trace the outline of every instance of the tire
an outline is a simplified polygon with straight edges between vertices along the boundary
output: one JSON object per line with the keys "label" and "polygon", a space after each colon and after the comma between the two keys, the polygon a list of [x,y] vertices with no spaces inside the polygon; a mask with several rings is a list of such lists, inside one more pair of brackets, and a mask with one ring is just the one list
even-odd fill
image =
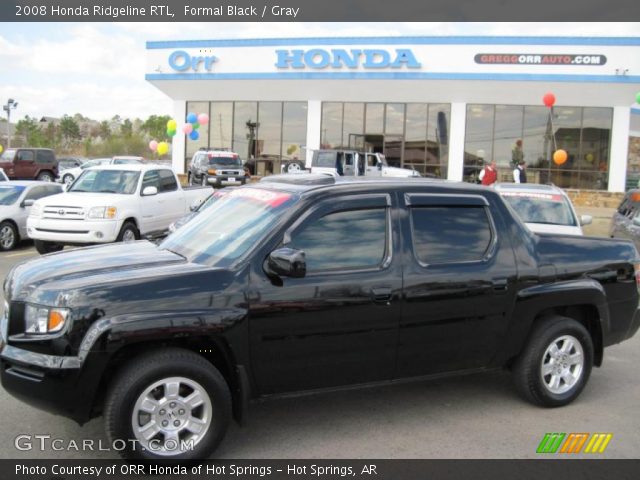
{"label": "tire", "polygon": [[541,320],[534,328],[525,347],[515,362],[512,371],[515,387],[522,397],[534,404],[545,407],[557,407],[567,405],[577,398],[585,386],[589,378],[593,363],[594,351],[592,339],[585,327],[575,320],[566,317],[556,316]]}
{"label": "tire", "polygon": [[70,174],[66,174],[62,176],[63,184],[64,184],[68,186],[69,185],[74,181],[74,176]]}
{"label": "tire", "polygon": [[[125,440],[126,448],[118,451],[125,459],[187,461],[206,458],[210,456],[222,440],[228,427],[231,415],[231,395],[225,379],[213,365],[200,356],[190,351],[177,348],[165,348],[143,354],[130,361],[117,375],[108,388],[104,411],[106,433],[111,443],[119,439]],[[192,442],[193,448],[185,450],[172,449],[168,441],[184,434],[181,439]],[[201,403],[192,407],[184,400],[198,392]],[[154,433],[148,440],[140,430],[147,425],[152,425],[145,431]],[[190,428],[197,428],[200,432],[193,432]]]}
{"label": "tire", "polygon": [[189,171],[188,175],[188,179],[187,182],[189,186],[193,185],[193,180],[192,175]]}
{"label": "tire", "polygon": [[300,161],[296,160],[292,160],[284,163],[283,168],[283,173],[298,173],[305,170],[305,165]]}
{"label": "tire", "polygon": [[0,223],[0,251],[8,251],[14,249],[20,241],[19,233],[15,225],[9,221],[4,221]]}
{"label": "tire", "polygon": [[42,255],[50,253],[57,252],[63,250],[64,246],[60,244],[53,242],[38,240],[34,240],[34,244],[37,251]]}
{"label": "tire", "polygon": [[37,179],[37,180],[42,181],[49,182],[53,182],[55,178],[54,179],[54,175],[51,172],[47,171],[43,171],[38,174]]}
{"label": "tire", "polygon": [[135,241],[140,239],[140,233],[135,224],[130,221],[128,221],[123,224],[116,240],[118,242],[126,242],[124,243]]}

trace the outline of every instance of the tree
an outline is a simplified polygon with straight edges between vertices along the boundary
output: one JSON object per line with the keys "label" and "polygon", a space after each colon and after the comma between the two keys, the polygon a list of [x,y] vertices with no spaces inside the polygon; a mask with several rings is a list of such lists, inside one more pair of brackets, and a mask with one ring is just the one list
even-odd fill
{"label": "tree", "polygon": [[106,140],[110,138],[112,133],[111,134],[111,129],[109,121],[105,120],[101,122],[100,121],[99,130],[99,136],[104,140]]}
{"label": "tree", "polygon": [[41,147],[46,146],[46,139],[36,119],[25,115],[25,118],[17,122],[15,132],[17,136],[23,137],[26,143],[26,146],[37,147]]}
{"label": "tree", "polygon": [[171,117],[168,115],[152,115],[146,119],[140,129],[147,134],[149,138],[159,140],[166,136],[167,124]]}
{"label": "tree", "polygon": [[126,138],[131,138],[131,137],[133,133],[133,125],[130,119],[126,118],[122,123],[120,127],[121,135]]}
{"label": "tree", "polygon": [[79,126],[77,122],[71,117],[64,115],[61,120],[59,127],[61,136],[67,146],[75,142],[81,138]]}

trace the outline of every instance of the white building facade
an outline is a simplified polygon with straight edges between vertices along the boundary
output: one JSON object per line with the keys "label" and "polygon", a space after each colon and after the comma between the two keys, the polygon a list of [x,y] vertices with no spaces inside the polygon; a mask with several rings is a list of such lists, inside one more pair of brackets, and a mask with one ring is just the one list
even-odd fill
{"label": "white building facade", "polygon": [[[146,79],[174,100],[173,116],[180,124],[188,113],[207,113],[210,124],[199,127],[197,141],[179,132],[172,140],[173,167],[183,173],[190,158],[200,148],[227,148],[264,166],[261,173],[270,173],[283,162],[294,160],[309,163],[312,151],[321,148],[345,148],[385,153],[390,164],[415,169],[424,174],[455,180],[474,181],[484,162],[496,159],[502,180],[509,180],[513,165],[523,159],[527,165],[529,181],[555,184],[565,188],[623,191],[629,186],[628,153],[632,110],[640,85],[640,38],[532,37],[364,37],[147,42]],[[553,159],[553,153],[560,148],[567,152],[567,160],[559,166]],[[543,104],[543,96],[551,92],[556,98],[552,109]]]}

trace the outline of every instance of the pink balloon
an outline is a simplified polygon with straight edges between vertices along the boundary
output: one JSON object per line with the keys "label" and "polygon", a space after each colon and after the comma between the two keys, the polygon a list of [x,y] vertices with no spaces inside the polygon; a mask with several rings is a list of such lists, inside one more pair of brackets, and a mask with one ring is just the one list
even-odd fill
{"label": "pink balloon", "polygon": [[204,113],[202,113],[198,115],[198,123],[202,126],[206,125],[209,121],[209,118],[208,114]]}
{"label": "pink balloon", "polygon": [[193,125],[189,123],[186,123],[182,128],[183,133],[187,135],[191,133],[193,130]]}
{"label": "pink balloon", "polygon": [[157,151],[158,143],[156,140],[153,140],[149,142],[149,148],[152,152],[156,152]]}

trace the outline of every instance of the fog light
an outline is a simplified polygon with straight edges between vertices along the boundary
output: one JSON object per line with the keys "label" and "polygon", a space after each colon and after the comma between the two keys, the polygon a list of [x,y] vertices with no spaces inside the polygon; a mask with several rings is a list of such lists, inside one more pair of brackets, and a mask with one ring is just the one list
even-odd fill
{"label": "fog light", "polygon": [[97,232],[95,232],[95,236],[98,238],[103,238],[103,233],[99,231]]}

